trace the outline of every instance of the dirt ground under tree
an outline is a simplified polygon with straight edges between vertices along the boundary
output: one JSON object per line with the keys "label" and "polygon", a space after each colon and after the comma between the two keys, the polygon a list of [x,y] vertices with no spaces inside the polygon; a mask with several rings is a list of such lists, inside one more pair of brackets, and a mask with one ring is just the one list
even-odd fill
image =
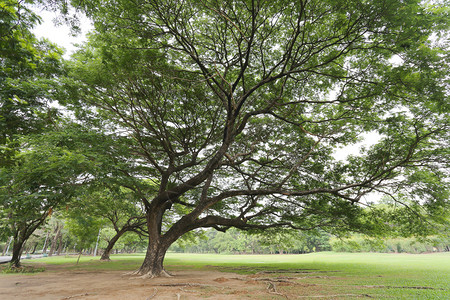
{"label": "dirt ground under tree", "polygon": [[[19,274],[0,275],[0,298],[5,300],[26,299],[56,299],[60,300],[67,299],[102,299],[115,300],[136,299],[140,300],[163,299],[292,299],[320,293],[323,288],[313,284],[301,283],[294,280],[303,274],[296,274],[297,277],[289,277],[295,274],[268,274],[262,273],[250,275],[243,275],[213,270],[184,270],[172,271],[173,278],[156,278],[148,279],[134,278],[121,271],[105,271],[69,270],[56,266],[46,265],[46,272],[25,275]],[[348,294],[348,296],[364,297],[364,294]],[[332,295],[329,299],[333,299]]]}

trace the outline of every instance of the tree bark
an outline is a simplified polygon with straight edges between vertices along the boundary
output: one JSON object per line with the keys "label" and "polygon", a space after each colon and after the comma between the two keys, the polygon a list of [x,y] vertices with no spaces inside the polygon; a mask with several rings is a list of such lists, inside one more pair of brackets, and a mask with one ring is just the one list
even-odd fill
{"label": "tree bark", "polygon": [[35,243],[32,250],[30,254],[34,254],[37,248],[38,244],[39,243]]}
{"label": "tree bark", "polygon": [[118,239],[127,231],[123,229],[119,231],[118,231],[114,237],[110,240],[102,255],[100,259],[102,261],[109,261],[110,259],[110,254],[115,244],[118,240]]}
{"label": "tree bark", "polygon": [[62,235],[61,233],[59,238],[58,245],[56,252],[56,256],[57,255],[59,256],[61,252],[62,248]]}
{"label": "tree bark", "polygon": [[58,240],[59,240],[61,233],[62,225],[61,225],[58,223],[57,225],[55,237],[52,240],[51,246],[50,249],[48,256],[52,256],[56,248]]}
{"label": "tree bark", "polygon": [[12,257],[10,262],[10,266],[13,267],[18,268],[22,265],[20,265],[20,260],[24,243],[24,241],[22,238],[18,237],[18,238],[14,240],[12,251]]}
{"label": "tree bark", "polygon": [[2,254],[2,256],[5,256],[7,248],[8,248],[9,242],[10,241],[8,238],[8,240],[5,244]]}
{"label": "tree bark", "polygon": [[165,271],[163,265],[164,258],[168,248],[169,248],[170,244],[168,245],[162,242],[161,239],[155,240],[150,239],[147,249],[146,255],[143,263],[137,273],[142,276],[146,278],[160,277],[161,276],[170,277],[170,274]]}
{"label": "tree bark", "polygon": [[46,239],[45,239],[42,253],[45,254],[46,254],[48,246],[48,242],[49,232],[47,232]]}
{"label": "tree bark", "polygon": [[170,277],[170,274],[165,271],[163,265],[164,258],[167,251],[171,244],[175,241],[182,235],[182,233],[177,236],[172,231],[168,237],[168,233],[161,235],[161,230],[162,216],[164,212],[168,207],[160,206],[159,208],[155,207],[151,209],[147,209],[146,217],[149,236],[149,241],[145,258],[141,266],[135,274],[141,275],[145,278],[150,278],[163,276],[164,277]]}

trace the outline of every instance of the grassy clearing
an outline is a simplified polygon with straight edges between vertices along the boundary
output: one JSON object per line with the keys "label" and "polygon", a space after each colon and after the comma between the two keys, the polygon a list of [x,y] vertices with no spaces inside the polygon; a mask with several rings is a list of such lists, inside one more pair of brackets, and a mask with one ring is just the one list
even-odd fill
{"label": "grassy clearing", "polygon": [[[250,274],[278,282],[284,278],[289,278],[288,283],[278,286],[278,291],[282,293],[299,295],[298,290],[303,295],[307,296],[328,295],[330,299],[335,298],[329,295],[340,295],[341,298],[364,297],[403,299],[450,299],[450,253],[422,254],[415,255],[407,254],[351,253],[340,253],[325,252],[320,253],[297,255],[224,255],[202,254],[182,254],[168,253],[165,263],[167,269],[173,271],[186,269],[209,270],[213,269],[225,272],[233,272],[243,274]],[[58,265],[69,270],[77,269],[90,270],[120,270],[129,271],[137,269],[143,260],[143,255],[112,255],[112,262],[100,262],[98,258],[88,257],[82,257],[80,263],[76,265],[77,256],[47,258],[26,262],[31,265],[37,263],[41,264]]]}

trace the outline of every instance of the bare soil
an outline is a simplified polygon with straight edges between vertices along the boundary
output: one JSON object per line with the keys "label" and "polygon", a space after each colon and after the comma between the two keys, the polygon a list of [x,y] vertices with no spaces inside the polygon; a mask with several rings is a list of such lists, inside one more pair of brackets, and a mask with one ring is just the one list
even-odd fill
{"label": "bare soil", "polygon": [[368,295],[351,288],[336,293],[329,284],[314,284],[305,282],[305,279],[315,278],[326,281],[333,280],[343,280],[338,273],[310,270],[287,271],[283,270],[274,271],[264,271],[249,275],[243,275],[218,271],[212,267],[208,270],[181,270],[171,271],[173,277],[169,278],[164,277],[158,278],[145,279],[128,275],[123,271],[71,270],[61,266],[46,265],[46,271],[41,273],[27,274],[14,274],[0,275],[0,300],[6,300],[31,299],[86,300],[98,299],[117,300],[186,299],[301,299],[333,299],[374,298]]}
{"label": "bare soil", "polygon": [[183,270],[172,272],[173,278],[161,278],[143,279],[124,275],[124,271],[71,271],[48,265],[46,272],[25,275],[19,274],[0,275],[0,299],[10,300],[21,299],[60,299],[106,299],[111,300],[140,299],[144,300],[151,299],[269,299],[286,298],[269,287],[267,282],[255,280],[253,277],[216,271],[192,270]]}

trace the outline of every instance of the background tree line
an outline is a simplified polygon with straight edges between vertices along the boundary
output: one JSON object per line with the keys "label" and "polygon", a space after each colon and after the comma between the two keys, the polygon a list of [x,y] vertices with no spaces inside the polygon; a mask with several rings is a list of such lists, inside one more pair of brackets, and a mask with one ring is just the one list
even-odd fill
{"label": "background tree line", "polygon": [[[450,252],[450,237],[443,235],[418,239],[413,237],[407,238],[400,237],[394,238],[376,239],[357,234],[339,238],[321,231],[312,233],[292,232],[272,232],[268,234],[253,234],[235,229],[231,229],[226,232],[218,232],[211,229],[174,244],[168,251],[187,253],[243,254],[299,254],[326,251],[345,252],[415,253]],[[63,255],[83,253],[87,255],[93,255],[95,247],[98,246],[97,256],[102,257],[107,250],[110,254],[127,253],[143,253],[147,245],[145,238],[134,232],[125,233],[109,250],[109,244],[116,234],[113,227],[102,221],[97,221],[95,226],[83,229],[82,237],[89,242],[79,245],[79,233],[70,219],[63,219],[53,216],[44,227],[37,230],[28,240],[24,247],[24,254],[39,254],[44,253],[49,256],[56,255]],[[0,252],[4,255],[9,242],[9,240],[0,242]],[[98,231],[101,230],[97,245]],[[89,232],[88,236],[85,232]]]}
{"label": "background tree line", "polygon": [[236,230],[231,230],[224,233],[213,231],[207,231],[201,236],[187,242],[178,242],[172,246],[169,250],[174,252],[195,253],[249,254],[299,254],[325,251],[346,252],[370,252],[393,253],[422,253],[443,252],[450,251],[450,236],[432,236],[425,239],[397,237],[398,238],[372,238],[367,236],[356,234],[341,238],[322,232],[310,233],[288,232],[278,232],[275,234],[265,235],[251,234]]}
{"label": "background tree line", "polygon": [[[44,254],[45,256],[76,254],[82,253],[88,255],[93,255],[97,245],[97,256],[108,258],[110,253],[131,253],[142,252],[146,245],[145,238],[134,232],[128,232],[123,234],[120,239],[111,246],[110,243],[117,234],[113,226],[100,219],[94,220],[88,217],[82,222],[78,219],[65,218],[61,215],[57,217],[52,217],[39,229],[33,233],[24,245],[22,255]],[[5,256],[11,239],[9,238],[0,242],[0,253]],[[9,247],[8,254],[11,254],[13,248]]]}

